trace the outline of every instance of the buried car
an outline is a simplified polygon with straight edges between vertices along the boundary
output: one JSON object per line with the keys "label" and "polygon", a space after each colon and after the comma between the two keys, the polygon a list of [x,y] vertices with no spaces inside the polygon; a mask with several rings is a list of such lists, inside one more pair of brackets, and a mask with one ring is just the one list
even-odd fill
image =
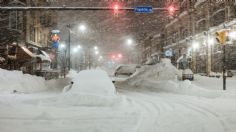
{"label": "buried car", "polygon": [[182,72],[182,80],[188,80],[193,81],[194,79],[194,75],[191,69],[184,69]]}
{"label": "buried car", "polygon": [[120,65],[115,69],[114,76],[125,75],[129,76],[136,72],[136,68],[140,68],[140,66],[135,64],[128,64],[126,65]]}

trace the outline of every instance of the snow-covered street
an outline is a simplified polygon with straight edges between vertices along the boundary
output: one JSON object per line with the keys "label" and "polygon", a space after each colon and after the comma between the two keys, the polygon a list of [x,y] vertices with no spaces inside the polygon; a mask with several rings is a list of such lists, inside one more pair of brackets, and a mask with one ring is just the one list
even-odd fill
{"label": "snow-covered street", "polygon": [[0,112],[0,128],[2,132],[33,131],[37,130],[41,132],[72,131],[101,132],[117,132],[121,131],[126,132],[142,132],[146,131],[153,132],[157,131],[164,132],[234,132],[236,128],[236,115],[235,98],[208,98],[184,95],[162,92],[158,93],[145,90],[129,90],[119,89],[119,95],[122,100],[113,105],[90,106],[82,105],[82,106],[63,104],[55,104],[55,97],[60,96],[60,94],[50,94],[46,93],[36,94],[2,94],[0,103],[1,107]]}
{"label": "snow-covered street", "polygon": [[[79,74],[69,75],[74,82],[73,86],[66,92],[62,92],[62,86],[69,82],[70,79],[64,79],[46,82],[47,90],[41,91],[30,90],[23,78],[31,78],[34,83],[34,79],[27,75],[18,74],[20,82],[17,86],[21,86],[23,83],[27,91],[13,93],[2,88],[0,95],[0,128],[1,132],[16,132],[20,131],[29,132],[73,132],[77,131],[86,132],[162,132],[234,132],[236,129],[236,105],[235,78],[229,79],[228,91],[223,91],[219,89],[214,89],[213,86],[218,84],[210,84],[220,80],[217,78],[210,78],[198,76],[196,80],[192,82],[188,81],[179,81],[174,78],[175,74],[171,74],[176,70],[168,61],[164,60],[163,62],[151,67],[143,67],[135,74],[125,81],[115,83],[116,88],[116,92],[110,80],[103,71],[98,70],[84,71]],[[7,75],[11,77],[11,71]],[[23,86],[18,90],[23,90]],[[5,84],[8,82],[6,78]],[[210,80],[212,82],[205,83]],[[65,88],[71,87],[67,85]],[[8,71],[1,71],[6,73]]]}

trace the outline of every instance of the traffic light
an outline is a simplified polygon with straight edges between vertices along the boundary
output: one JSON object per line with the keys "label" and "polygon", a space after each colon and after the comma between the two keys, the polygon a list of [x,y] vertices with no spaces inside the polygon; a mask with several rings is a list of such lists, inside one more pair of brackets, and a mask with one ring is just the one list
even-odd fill
{"label": "traffic light", "polygon": [[118,11],[119,9],[119,8],[118,4],[115,4],[114,7],[114,11]]}
{"label": "traffic light", "polygon": [[113,6],[114,12],[114,16],[118,17],[119,11],[120,8],[118,4],[114,4]]}
{"label": "traffic light", "polygon": [[118,58],[122,58],[123,56],[120,52],[118,55]]}
{"label": "traffic light", "polygon": [[226,30],[222,31],[221,31],[214,33],[216,34],[216,38],[217,42],[218,42],[223,45],[225,45],[226,41],[228,41],[228,31]]}
{"label": "traffic light", "polygon": [[168,7],[169,14],[172,15],[174,14],[175,10],[176,10],[174,6],[172,6],[172,5]]}

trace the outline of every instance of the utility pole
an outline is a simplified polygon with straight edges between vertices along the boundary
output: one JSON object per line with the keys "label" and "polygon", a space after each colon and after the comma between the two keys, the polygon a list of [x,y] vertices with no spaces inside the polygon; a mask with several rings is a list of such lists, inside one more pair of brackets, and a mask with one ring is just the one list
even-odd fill
{"label": "utility pole", "polygon": [[223,47],[223,90],[226,90],[226,74],[225,76],[226,72],[226,44],[224,44]]}
{"label": "utility pole", "polygon": [[71,54],[70,49],[71,49],[70,45],[71,41],[71,25],[69,24],[67,25],[68,31],[68,38],[69,36],[68,41],[68,70],[70,70],[71,66]]}
{"label": "utility pole", "polygon": [[216,32],[216,38],[219,43],[223,46],[223,90],[226,90],[226,43],[228,35],[228,31],[227,30],[223,30],[225,31]]}
{"label": "utility pole", "polygon": [[207,45],[206,43],[207,48],[206,46],[207,50],[206,48],[207,56],[206,56],[207,58],[207,63],[206,61],[207,66],[206,67],[206,71],[208,76],[210,75],[212,63],[210,62],[212,62],[211,57],[212,56],[211,53],[211,45],[209,41],[210,39],[209,33],[210,23],[210,13],[211,5],[211,1],[206,1],[208,2],[207,5],[207,10],[206,8],[207,12],[207,22],[206,20],[207,24],[206,22],[207,26],[206,24],[207,30],[207,34],[206,32],[207,37],[206,41]]}
{"label": "utility pole", "polygon": [[[189,10],[189,14],[190,14],[189,18],[190,18],[191,35],[190,39],[191,47],[193,43],[193,37],[195,34],[195,11],[193,3],[189,6],[191,7]],[[196,72],[196,51],[192,50],[192,70],[195,74]]]}
{"label": "utility pole", "polygon": [[91,52],[90,54],[91,50],[90,52],[91,47],[89,45],[88,50],[88,65],[90,70],[91,68],[91,54],[90,56]]}

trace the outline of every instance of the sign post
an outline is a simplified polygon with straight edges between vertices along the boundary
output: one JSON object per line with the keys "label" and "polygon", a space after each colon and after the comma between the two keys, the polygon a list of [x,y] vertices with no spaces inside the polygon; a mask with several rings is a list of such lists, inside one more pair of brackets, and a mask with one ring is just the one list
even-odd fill
{"label": "sign post", "polygon": [[226,42],[228,39],[228,32],[227,30],[223,30],[225,31],[216,32],[216,39],[223,47],[223,90],[226,90]]}

